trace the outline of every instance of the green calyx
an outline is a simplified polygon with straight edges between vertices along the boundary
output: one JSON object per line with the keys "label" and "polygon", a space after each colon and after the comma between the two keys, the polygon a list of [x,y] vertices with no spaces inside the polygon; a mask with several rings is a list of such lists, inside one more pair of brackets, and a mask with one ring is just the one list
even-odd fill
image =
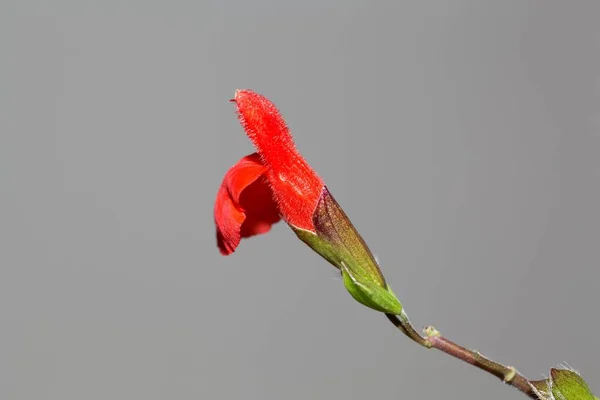
{"label": "green calyx", "polygon": [[300,239],[334,266],[341,271],[345,287],[355,300],[368,307],[389,314],[399,315],[402,310],[401,304],[387,284],[383,275],[375,259],[364,241],[334,198],[325,187],[313,215],[313,220],[316,232],[291,227]]}
{"label": "green calyx", "polygon": [[353,298],[364,305],[378,311],[395,315],[400,315],[402,308],[401,304],[394,294],[389,286],[383,288],[371,282],[363,277],[358,277],[342,262],[342,272],[344,284],[346,288]]}

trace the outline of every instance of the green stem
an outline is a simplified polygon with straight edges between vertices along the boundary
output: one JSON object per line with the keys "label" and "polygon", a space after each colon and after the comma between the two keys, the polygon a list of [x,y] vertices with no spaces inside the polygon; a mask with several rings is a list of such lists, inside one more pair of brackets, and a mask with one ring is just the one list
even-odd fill
{"label": "green stem", "polygon": [[475,366],[484,371],[497,377],[507,384],[514,387],[533,399],[538,400],[538,399],[527,379],[523,376],[513,367],[503,365],[487,358],[478,352],[467,349],[445,338],[433,327],[429,326],[424,329],[425,337],[421,336],[414,328],[403,311],[401,315],[386,314],[386,317],[402,332],[412,340],[426,348],[434,348],[463,361]]}

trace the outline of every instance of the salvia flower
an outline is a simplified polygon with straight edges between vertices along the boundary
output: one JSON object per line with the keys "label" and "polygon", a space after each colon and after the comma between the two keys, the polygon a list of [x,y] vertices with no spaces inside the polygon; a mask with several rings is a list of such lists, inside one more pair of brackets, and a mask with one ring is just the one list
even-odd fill
{"label": "salvia flower", "polygon": [[239,121],[258,152],[244,157],[227,172],[218,192],[214,210],[218,247],[223,255],[232,254],[243,238],[268,232],[273,224],[282,219],[287,223],[301,240],[341,271],[346,288],[355,299],[365,305],[376,310],[397,315],[401,313],[402,306],[387,284],[375,259],[364,241],[318,175],[298,152],[286,123],[273,103],[263,96],[249,90],[237,90],[233,101],[236,105]]}

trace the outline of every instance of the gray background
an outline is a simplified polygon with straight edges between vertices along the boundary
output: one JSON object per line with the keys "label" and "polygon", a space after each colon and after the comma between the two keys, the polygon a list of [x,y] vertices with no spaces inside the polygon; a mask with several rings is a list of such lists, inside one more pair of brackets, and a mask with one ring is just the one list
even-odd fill
{"label": "gray background", "polygon": [[276,102],[293,130],[299,149],[319,172],[378,257],[386,275],[416,325],[435,324],[445,335],[538,378],[559,362],[571,363],[600,391],[598,264],[600,260],[600,160],[600,3],[596,1],[298,1],[3,1],[0,6],[0,399],[482,399],[517,399],[523,396],[481,372],[434,351],[425,351],[399,334],[384,317],[353,302],[330,266],[300,243],[283,223],[269,234],[243,242],[234,256],[220,257],[215,244],[212,211],[214,197],[225,170],[252,149],[228,101],[236,88],[253,88]]}

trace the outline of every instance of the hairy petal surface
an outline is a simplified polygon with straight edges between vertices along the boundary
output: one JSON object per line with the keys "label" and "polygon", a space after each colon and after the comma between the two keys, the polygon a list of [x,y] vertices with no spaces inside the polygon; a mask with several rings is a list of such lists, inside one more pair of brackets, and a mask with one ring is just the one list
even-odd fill
{"label": "hairy petal surface", "polygon": [[298,152],[286,123],[273,103],[263,96],[249,90],[237,90],[233,100],[236,104],[239,120],[246,133],[253,143],[266,169],[266,175],[282,217],[289,225],[314,232],[313,217],[314,212],[325,184],[321,179]]}

